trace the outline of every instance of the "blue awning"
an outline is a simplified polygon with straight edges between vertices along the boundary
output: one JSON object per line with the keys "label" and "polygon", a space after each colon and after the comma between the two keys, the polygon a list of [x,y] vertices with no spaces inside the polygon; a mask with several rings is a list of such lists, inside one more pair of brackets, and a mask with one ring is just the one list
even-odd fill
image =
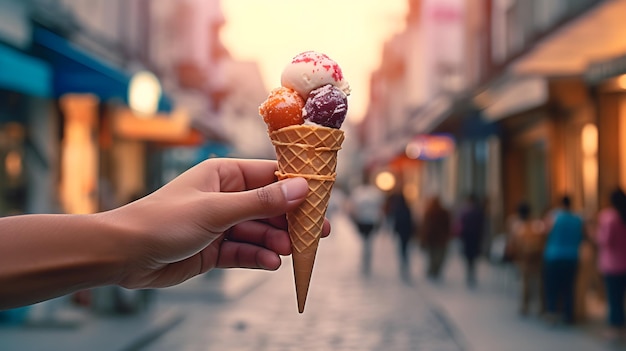
{"label": "blue awning", "polygon": [[[56,98],[69,93],[88,93],[95,94],[102,101],[116,100],[128,105],[128,88],[131,77],[130,73],[89,53],[62,37],[50,31],[40,27],[36,27],[33,34],[34,49],[36,53],[50,63],[54,67],[53,84],[53,93]],[[172,107],[170,99],[162,94],[159,106],[159,111],[170,111]]]}
{"label": "blue awning", "polygon": [[52,96],[52,71],[49,65],[45,62],[36,58],[29,56],[9,47],[0,44],[0,87],[11,90],[30,95],[42,97],[48,97]]}

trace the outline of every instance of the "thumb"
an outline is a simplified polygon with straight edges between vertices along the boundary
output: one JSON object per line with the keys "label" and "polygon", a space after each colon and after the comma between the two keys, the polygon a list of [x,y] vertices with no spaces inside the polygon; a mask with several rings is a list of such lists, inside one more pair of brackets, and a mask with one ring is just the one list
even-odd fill
{"label": "thumb", "polygon": [[305,178],[289,178],[255,189],[246,191],[229,193],[220,193],[225,196],[221,205],[222,215],[220,221],[226,228],[246,220],[268,218],[280,215],[296,208],[305,199],[308,192],[308,184]]}

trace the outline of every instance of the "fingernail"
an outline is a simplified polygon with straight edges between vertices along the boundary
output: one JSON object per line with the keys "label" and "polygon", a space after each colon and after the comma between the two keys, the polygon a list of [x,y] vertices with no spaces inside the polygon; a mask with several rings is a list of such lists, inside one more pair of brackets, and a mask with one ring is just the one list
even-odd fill
{"label": "fingernail", "polygon": [[308,185],[307,181],[303,178],[289,178],[281,183],[281,189],[285,198],[289,202],[301,199],[305,197],[308,192]]}

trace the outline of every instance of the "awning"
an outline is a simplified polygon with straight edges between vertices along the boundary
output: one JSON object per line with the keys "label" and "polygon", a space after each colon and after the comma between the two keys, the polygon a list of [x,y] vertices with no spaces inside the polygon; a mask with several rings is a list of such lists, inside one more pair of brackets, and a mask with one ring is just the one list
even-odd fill
{"label": "awning", "polygon": [[420,134],[429,133],[438,125],[450,115],[453,107],[453,101],[448,95],[439,95],[433,99],[430,103],[416,111],[411,117],[410,126],[412,134]]}
{"label": "awning", "polygon": [[525,55],[513,63],[513,71],[518,74],[570,75],[583,74],[591,62],[611,59],[626,52],[626,0],[606,0],[578,18],[573,20],[557,30],[541,41]]}
{"label": "awning", "polygon": [[622,75],[626,74],[626,54],[622,55],[608,60],[596,62],[591,63],[589,67],[585,73],[585,80],[591,84],[597,84],[601,83],[606,80]]}
{"label": "awning", "polygon": [[500,82],[495,84],[477,96],[475,100],[477,104],[484,109],[482,115],[488,121],[496,121],[511,115],[544,105],[548,101],[549,97],[548,84],[545,78],[538,76],[517,76],[513,75]]}
{"label": "awning", "polygon": [[0,87],[29,95],[44,97],[48,97],[52,95],[52,71],[49,65],[45,62],[36,58],[31,57],[9,47],[0,44]]}
{"label": "awning", "polygon": [[[34,52],[39,56],[49,62],[54,70],[52,84],[53,96],[58,97],[68,93],[88,93],[96,95],[102,101],[116,100],[128,105],[128,86],[132,75],[123,69],[101,59],[89,53],[62,37],[44,28],[36,27],[33,33]],[[170,111],[172,107],[171,100],[163,94],[159,103],[159,111]]]}
{"label": "awning", "polygon": [[187,138],[190,132],[190,118],[187,112],[183,110],[174,111],[168,115],[157,115],[147,119],[139,117],[129,109],[125,108],[121,108],[114,114],[113,123],[113,130],[116,135],[126,138],[137,140],[165,142],[176,142]]}
{"label": "awning", "polygon": [[53,92],[56,98],[67,93],[91,93],[96,95],[102,100],[118,99],[126,102],[127,91],[130,75],[122,70],[99,59],[79,48],[65,39],[45,29],[37,27],[34,32],[35,51],[48,61],[54,67]]}

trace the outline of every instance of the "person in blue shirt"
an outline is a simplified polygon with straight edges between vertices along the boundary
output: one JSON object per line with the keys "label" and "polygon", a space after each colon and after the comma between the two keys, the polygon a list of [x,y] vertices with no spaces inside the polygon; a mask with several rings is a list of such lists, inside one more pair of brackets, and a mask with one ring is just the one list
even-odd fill
{"label": "person in blue shirt", "polygon": [[579,252],[579,247],[584,237],[584,222],[582,218],[571,211],[571,199],[568,195],[561,197],[561,207],[554,212],[551,220],[551,224],[543,256],[544,262],[544,282],[546,310],[549,321],[556,323],[560,306],[564,322],[568,324],[574,324],[574,300],[575,284],[578,266]]}

